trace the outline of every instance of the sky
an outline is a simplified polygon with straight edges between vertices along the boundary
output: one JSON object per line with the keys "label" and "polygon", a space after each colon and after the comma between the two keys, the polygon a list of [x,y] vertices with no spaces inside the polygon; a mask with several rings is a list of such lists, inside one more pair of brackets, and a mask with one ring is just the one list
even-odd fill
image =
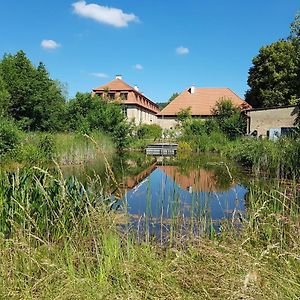
{"label": "sky", "polygon": [[13,54],[22,49],[36,66],[41,60],[46,66],[52,78],[60,81],[67,86],[68,97],[73,97],[78,92],[90,92],[93,88],[105,84],[114,79],[116,74],[121,74],[124,81],[131,85],[138,85],[141,92],[156,102],[166,102],[174,92],[180,92],[194,84],[198,87],[229,87],[242,98],[248,88],[247,83],[248,71],[252,64],[252,58],[257,55],[261,47],[276,41],[289,35],[289,26],[300,7],[300,0],[253,0],[249,1],[235,0],[92,0],[81,1],[76,0],[0,0],[0,56],[9,53]]}

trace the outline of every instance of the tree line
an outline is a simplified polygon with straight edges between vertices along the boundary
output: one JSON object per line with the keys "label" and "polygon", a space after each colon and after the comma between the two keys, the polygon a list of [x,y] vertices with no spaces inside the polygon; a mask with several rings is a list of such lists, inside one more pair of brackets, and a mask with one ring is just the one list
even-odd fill
{"label": "tree line", "polygon": [[0,114],[2,125],[7,120],[13,121],[22,131],[41,131],[48,132],[71,131],[77,131],[87,133],[96,129],[107,133],[111,136],[118,146],[122,147],[124,143],[124,139],[128,132],[128,126],[125,121],[125,117],[120,106],[116,104],[92,96],[91,93],[77,93],[75,97],[68,101],[66,95],[63,84],[56,80],[51,79],[47,70],[44,64],[40,62],[37,67],[33,65],[22,49],[15,54],[5,54],[3,58],[0,62]]}

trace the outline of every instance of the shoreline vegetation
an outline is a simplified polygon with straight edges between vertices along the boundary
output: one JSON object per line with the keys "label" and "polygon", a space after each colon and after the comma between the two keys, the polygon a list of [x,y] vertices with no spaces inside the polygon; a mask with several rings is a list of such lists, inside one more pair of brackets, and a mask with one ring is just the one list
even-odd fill
{"label": "shoreline vegetation", "polygon": [[[241,220],[243,227],[237,227],[229,221],[222,224],[222,230],[218,233],[214,231],[195,236],[193,232],[187,230],[185,236],[176,235],[176,230],[169,230],[162,243],[147,232],[139,233],[129,225],[121,226],[120,221],[123,217],[111,208],[111,198],[102,188],[101,181],[97,176],[84,185],[74,177],[64,179],[59,169],[50,173],[38,166],[10,172],[0,171],[0,276],[1,280],[0,291],[1,298],[17,299],[21,297],[32,299],[117,299],[192,299],[196,297],[205,299],[297,299],[300,295],[299,277],[300,273],[299,203],[300,193],[296,186],[262,188],[254,182],[250,187],[247,199],[247,216]],[[179,225],[180,219],[174,219],[173,228]]]}

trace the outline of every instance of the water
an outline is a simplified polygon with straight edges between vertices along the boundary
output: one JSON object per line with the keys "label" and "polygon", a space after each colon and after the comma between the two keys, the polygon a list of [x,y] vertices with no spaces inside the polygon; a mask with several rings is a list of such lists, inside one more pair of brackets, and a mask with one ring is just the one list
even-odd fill
{"label": "water", "polygon": [[[160,230],[163,225],[167,228],[176,220],[177,224],[192,224],[193,229],[196,224],[201,224],[201,228],[213,226],[215,230],[219,230],[223,220],[228,220],[237,224],[246,212],[245,201],[248,191],[246,185],[247,180],[245,174],[235,165],[229,163],[217,156],[208,156],[200,155],[188,160],[181,160],[177,158],[160,160],[138,153],[129,153],[123,157],[114,159],[112,165],[115,180],[109,180],[105,166],[100,162],[78,167],[64,168],[65,175],[75,175],[83,179],[88,176],[100,175],[104,184],[110,189],[113,197],[119,198],[115,206],[121,212],[129,213],[131,224],[145,228],[151,225],[154,231]],[[118,187],[114,186],[114,181],[118,181]]]}

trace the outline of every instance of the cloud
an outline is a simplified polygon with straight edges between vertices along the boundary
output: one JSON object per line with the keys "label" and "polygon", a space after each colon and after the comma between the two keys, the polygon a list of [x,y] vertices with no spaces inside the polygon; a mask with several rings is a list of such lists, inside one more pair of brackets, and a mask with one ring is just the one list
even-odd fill
{"label": "cloud", "polygon": [[123,12],[121,9],[103,6],[96,4],[87,4],[86,1],[79,1],[72,4],[74,13],[82,17],[89,18],[101,23],[107,24],[116,27],[127,27],[129,22],[139,22],[139,18],[132,13],[128,14]]}
{"label": "cloud", "polygon": [[48,49],[53,50],[58,48],[61,47],[61,44],[60,44],[55,41],[50,39],[51,40],[47,40],[46,39],[42,40],[41,45],[44,49]]}
{"label": "cloud", "polygon": [[109,76],[107,74],[103,73],[99,72],[101,73],[95,72],[91,73],[89,73],[93,76],[99,78],[108,78]]}
{"label": "cloud", "polygon": [[177,48],[176,49],[176,53],[179,55],[185,55],[189,53],[189,49],[185,47],[181,46]]}
{"label": "cloud", "polygon": [[141,64],[137,64],[133,67],[137,70],[143,70],[143,66]]}

